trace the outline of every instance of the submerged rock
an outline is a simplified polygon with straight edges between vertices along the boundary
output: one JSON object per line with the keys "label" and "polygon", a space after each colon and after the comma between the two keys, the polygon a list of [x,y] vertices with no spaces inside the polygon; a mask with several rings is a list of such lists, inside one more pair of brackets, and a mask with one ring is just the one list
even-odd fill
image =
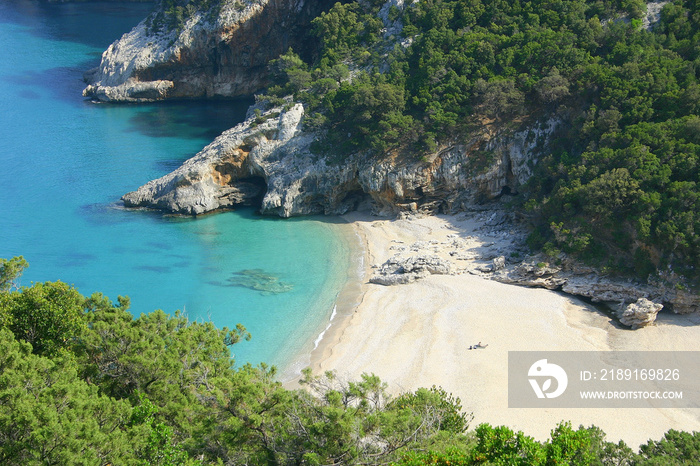
{"label": "submerged rock", "polygon": [[246,269],[234,273],[232,277],[228,279],[229,286],[238,286],[260,291],[264,294],[277,294],[287,292],[293,290],[293,285],[283,282],[278,277],[267,272],[261,269]]}

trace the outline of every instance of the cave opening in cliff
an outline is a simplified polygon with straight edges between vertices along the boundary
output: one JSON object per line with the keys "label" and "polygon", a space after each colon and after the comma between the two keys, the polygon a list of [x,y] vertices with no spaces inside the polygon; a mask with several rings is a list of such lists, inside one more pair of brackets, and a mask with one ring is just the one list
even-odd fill
{"label": "cave opening in cliff", "polygon": [[241,178],[235,182],[235,186],[241,189],[241,197],[239,203],[243,205],[248,205],[259,209],[262,205],[262,201],[267,191],[267,184],[263,176],[253,175],[252,176]]}
{"label": "cave opening in cliff", "polygon": [[519,194],[516,190],[511,189],[511,187],[507,185],[505,187],[504,185],[500,193],[497,197],[497,198],[501,198],[503,196],[515,196]]}
{"label": "cave opening in cliff", "polygon": [[346,206],[348,211],[362,210],[367,209],[373,199],[370,195],[360,188],[358,189],[353,189],[347,192],[343,199],[342,204]]}

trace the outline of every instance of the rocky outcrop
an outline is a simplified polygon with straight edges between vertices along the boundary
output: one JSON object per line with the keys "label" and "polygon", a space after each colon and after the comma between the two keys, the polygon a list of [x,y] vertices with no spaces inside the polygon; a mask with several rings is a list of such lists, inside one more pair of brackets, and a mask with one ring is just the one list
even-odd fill
{"label": "rocky outcrop", "polygon": [[[308,150],[315,136],[301,132],[302,104],[296,104],[287,109],[277,108],[257,118],[252,118],[226,132],[175,171],[157,180],[152,181],[123,197],[125,205],[131,207],[150,207],[177,213],[196,215],[242,203],[250,204],[261,194],[255,203],[263,213],[276,214],[284,217],[317,213],[343,213],[353,208],[360,199],[361,188],[357,183],[353,166],[330,166]],[[240,196],[240,183],[262,186],[262,190],[249,196]]]}
{"label": "rocky outcrop", "polygon": [[663,296],[675,314],[683,314],[700,313],[700,296],[696,293],[680,289],[676,286],[663,286]]}
{"label": "rocky outcrop", "polygon": [[448,275],[453,273],[453,267],[451,263],[435,255],[421,255],[404,257],[398,254],[393,256],[383,264],[375,274],[369,279],[370,283],[379,284],[388,286],[409,283],[432,274]]}
{"label": "rocky outcrop", "polygon": [[665,5],[671,2],[668,0],[663,0],[656,2],[651,2],[647,3],[646,8],[646,14],[642,18],[642,27],[648,30],[653,29],[659,21],[661,16],[661,11]]}
{"label": "rocky outcrop", "polygon": [[[520,263],[510,265],[488,276],[493,279],[503,283],[532,287],[539,287],[561,291],[568,294],[589,299],[593,302],[604,304],[613,311],[623,311],[620,315],[622,324],[638,328],[652,322],[662,307],[678,314],[686,314],[700,311],[700,295],[681,290],[672,282],[644,283],[631,279],[625,279],[608,276],[593,268],[584,266],[564,256],[558,259],[559,265],[553,266],[548,263],[550,259],[541,254],[530,257]],[[651,316],[652,311],[647,302],[653,302],[655,310]],[[624,321],[621,319],[627,313]]]}
{"label": "rocky outcrop", "polygon": [[[176,213],[200,214],[241,203],[252,203],[261,194],[259,204],[261,212],[285,217],[309,214],[341,214],[353,209],[362,202],[372,200],[376,211],[384,213],[418,209],[434,212],[451,212],[477,200],[498,197],[507,185],[513,191],[528,178],[538,145],[544,142],[555,126],[554,121],[509,134],[492,134],[487,131],[474,135],[470,141],[448,147],[426,159],[387,157],[378,160],[357,154],[349,156],[341,163],[331,163],[310,151],[316,135],[301,131],[301,122],[304,112],[302,104],[290,105],[288,109],[277,108],[247,121],[226,132],[174,172],[150,183],[122,197],[126,205],[156,208]],[[482,164],[483,147],[487,145],[490,165],[486,169],[475,167],[475,160]],[[262,186],[264,193],[255,191],[254,186]]]}
{"label": "rocky outcrop", "polygon": [[[150,182],[133,192],[126,194],[122,199],[127,207],[150,207],[178,213],[196,215],[236,205],[259,205],[267,189],[266,183],[275,182],[275,177],[285,175],[270,169],[266,172],[264,167],[274,167],[276,161],[285,159],[284,155],[278,154],[280,147],[291,153],[294,149],[290,141],[297,134],[303,109],[300,103],[278,116],[256,125],[252,120],[226,131],[194,157],[188,160],[175,171],[159,179]],[[309,145],[305,139],[302,145]]]}
{"label": "rocky outcrop", "polygon": [[506,191],[513,193],[532,176],[540,151],[546,144],[550,135],[555,131],[559,124],[559,120],[551,118],[533,124],[525,129],[505,135],[504,133],[488,134],[488,138],[484,139],[482,153],[486,155],[485,160],[480,160],[482,173],[476,175],[475,181],[480,184],[481,190],[486,198],[494,198]]}
{"label": "rocky outcrop", "polygon": [[468,206],[464,213],[450,218],[451,228],[458,233],[446,234],[428,223],[421,223],[422,214],[405,212],[395,222],[402,222],[404,218],[413,219],[404,226],[409,232],[420,226],[421,240],[411,243],[395,240],[387,249],[392,255],[382,263],[372,264],[374,271],[369,282],[382,285],[403,285],[436,274],[458,275],[467,273],[509,284],[550,289],[586,299],[603,306],[623,324],[636,329],[652,323],[661,310],[682,314],[698,311],[700,296],[681,289],[670,279],[649,283],[607,275],[592,267],[583,265],[562,254],[553,259],[543,254],[527,256],[525,242],[528,231],[512,212],[504,208],[504,201],[495,201],[484,204]]}
{"label": "rocky outcrop", "polygon": [[217,1],[209,10],[192,12],[179,28],[168,24],[172,21],[161,11],[156,11],[107,49],[103,54],[99,67],[85,74],[88,85],[82,94],[101,101],[139,102],[178,98],[227,97],[250,95],[267,84],[267,63],[292,47],[298,50],[309,50],[307,34],[311,20],[335,2],[327,0],[312,1],[294,0]]}
{"label": "rocky outcrop", "polygon": [[[382,265],[372,265],[375,270],[373,282],[388,285],[407,283],[427,275],[427,273],[414,274],[410,266],[417,258],[430,256],[439,258],[441,264],[445,264],[444,272],[453,275],[467,273],[509,284],[555,290],[603,305],[612,313],[620,317],[629,311],[621,323],[639,328],[652,320],[660,310],[681,314],[700,312],[700,295],[682,287],[679,276],[659,276],[646,283],[630,278],[616,277],[582,264],[562,253],[554,258],[542,254],[528,255],[526,243],[528,228],[513,212],[506,208],[503,199],[483,204],[467,206],[464,213],[451,218],[451,224],[460,234],[448,234],[442,241],[438,232],[434,230],[422,240],[409,245],[397,240],[389,249],[394,255]],[[420,219],[421,214],[403,213],[401,217]]]}
{"label": "rocky outcrop", "polygon": [[635,329],[641,328],[649,325],[655,321],[658,313],[664,306],[644,298],[640,298],[634,303],[627,305],[622,311],[620,317],[620,322]]}

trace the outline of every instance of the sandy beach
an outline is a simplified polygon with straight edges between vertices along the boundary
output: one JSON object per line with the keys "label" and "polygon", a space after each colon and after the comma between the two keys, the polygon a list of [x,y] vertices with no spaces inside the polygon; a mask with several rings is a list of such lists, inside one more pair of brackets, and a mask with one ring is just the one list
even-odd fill
{"label": "sandy beach", "polygon": [[[332,370],[345,379],[358,379],[362,373],[374,373],[388,383],[390,392],[397,393],[437,385],[461,398],[464,409],[474,414],[473,426],[483,422],[512,427],[543,441],[560,420],[571,420],[574,426],[594,424],[602,428],[610,441],[623,440],[635,449],[650,438],[658,439],[669,429],[700,431],[700,409],[520,409],[508,408],[507,364],[509,351],[570,350],[582,351],[635,350],[693,351],[700,349],[700,315],[680,316],[662,312],[653,326],[634,331],[623,328],[604,313],[578,300],[553,291],[506,285],[468,273],[470,249],[476,251],[499,241],[506,241],[513,232],[483,231],[484,217],[477,213],[448,216],[430,216],[399,220],[380,219],[359,212],[347,215],[365,247],[364,274],[347,295],[338,299],[359,302],[338,315],[311,356],[311,366],[314,373]],[[458,237],[468,253],[453,263],[462,268],[457,275],[432,275],[409,284],[390,286],[371,284],[367,281],[375,269],[395,253],[418,242],[440,257],[450,258],[449,243]],[[477,341],[489,345],[485,349],[469,350]]]}

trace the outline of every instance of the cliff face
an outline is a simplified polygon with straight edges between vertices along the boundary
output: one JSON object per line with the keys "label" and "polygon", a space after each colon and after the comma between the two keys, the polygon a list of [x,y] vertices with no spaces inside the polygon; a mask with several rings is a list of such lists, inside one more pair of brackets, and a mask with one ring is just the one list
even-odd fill
{"label": "cliff face", "polygon": [[451,212],[477,200],[494,198],[505,192],[513,192],[530,177],[537,146],[544,144],[556,125],[556,121],[548,121],[520,131],[507,134],[494,134],[485,129],[468,140],[445,148],[433,155],[422,159],[394,157],[368,160],[360,155],[351,156],[336,165],[313,153],[310,148],[315,136],[301,131],[301,121],[304,111],[300,103],[287,110],[273,109],[257,120],[266,120],[259,124],[252,118],[223,134],[212,143],[174,172],[147,184],[123,197],[126,206],[153,207],[177,213],[200,214],[237,204],[259,203],[262,212],[285,217],[315,213],[341,214],[355,208],[364,200],[373,200],[376,211],[385,212],[420,209],[435,212]]}
{"label": "cliff face", "polygon": [[298,49],[303,47],[311,20],[334,3],[328,0],[309,2],[302,0],[253,0],[246,2],[221,1],[218,10],[197,11],[183,23],[181,31],[156,32],[155,24],[162,20],[163,12],[155,12],[113,44],[104,53],[99,67],[86,73],[87,88],[82,92],[86,96],[103,101],[139,102],[177,98],[230,97],[249,95],[266,85],[267,63],[292,47]]}

